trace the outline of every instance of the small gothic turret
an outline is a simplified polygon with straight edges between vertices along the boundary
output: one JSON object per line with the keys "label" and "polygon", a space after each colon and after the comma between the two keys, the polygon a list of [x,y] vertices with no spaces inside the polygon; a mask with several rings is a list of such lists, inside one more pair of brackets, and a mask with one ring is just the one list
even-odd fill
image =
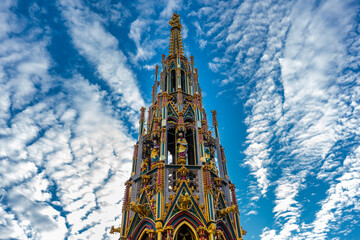
{"label": "small gothic turret", "polygon": [[148,111],[148,117],[145,125],[145,108],[141,108],[139,134],[139,138],[134,150],[132,175],[126,183],[125,194],[123,204],[121,228],[112,228],[111,233],[120,233],[120,239],[135,240],[139,239],[168,240],[192,239],[209,240],[221,239],[225,240],[242,239],[244,232],[240,226],[239,215],[239,210],[235,194],[235,186],[231,182],[228,175],[224,150],[220,142],[218,123],[216,117],[216,111],[212,111],[214,134],[210,131],[206,113],[203,107],[198,72],[194,62],[194,57],[190,56],[190,63],[184,55],[181,34],[181,26],[178,14],[174,14],[170,21],[171,29],[169,52],[169,56],[162,55],[160,77],[159,81],[159,66],[156,66],[151,105]]}

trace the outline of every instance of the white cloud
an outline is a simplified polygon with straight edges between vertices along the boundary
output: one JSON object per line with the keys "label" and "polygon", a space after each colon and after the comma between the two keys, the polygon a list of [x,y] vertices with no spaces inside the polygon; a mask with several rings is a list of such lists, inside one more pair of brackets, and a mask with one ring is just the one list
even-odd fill
{"label": "white cloud", "polygon": [[113,23],[119,26],[121,26],[128,17],[130,17],[131,13],[129,9],[120,2],[113,2],[110,0],[98,0],[100,1],[90,2],[86,2],[89,4],[97,10],[98,14],[100,14],[104,20],[104,22],[111,23]]}
{"label": "white cloud", "polygon": [[[49,74],[51,60],[47,52],[47,48],[50,41],[41,29],[33,28],[29,22],[21,23],[29,25],[27,30],[18,35],[11,32],[20,20],[8,10],[2,9],[2,25],[8,24],[7,32],[1,36],[0,67],[0,93],[1,98],[0,111],[0,155],[1,177],[0,238],[35,239],[85,239],[118,238],[108,233],[111,226],[120,224],[121,202],[124,191],[124,182],[130,175],[132,148],[134,140],[128,133],[130,128],[134,127],[137,117],[137,111],[143,102],[136,84],[134,75],[126,65],[126,59],[117,48],[117,41],[102,28],[100,23],[96,22],[97,17],[89,14],[91,21],[84,21],[85,15],[80,12],[83,8],[79,4],[71,17],[72,29],[79,51],[95,65],[100,75],[111,87],[110,93],[104,92],[76,73],[72,79],[64,79]],[[123,113],[134,125],[125,126],[104,99],[105,94],[115,95]],[[61,89],[57,92],[48,92],[52,88]],[[86,38],[80,39],[80,32]]]}
{"label": "white cloud", "polygon": [[[128,67],[126,62],[127,60],[123,53],[118,48],[118,42],[116,38],[105,30],[100,21],[98,16],[94,13],[77,1],[71,1],[64,0],[60,1],[62,13],[66,20],[69,27],[69,31],[72,37],[74,43],[79,52],[85,56],[91,63],[95,65],[100,76],[113,90],[114,95],[118,96],[118,107],[122,108],[126,107],[130,107],[131,111],[127,111],[130,113],[129,118],[134,111],[138,111],[140,107],[145,105],[140,94],[134,74]],[[140,33],[134,33],[134,37],[140,37]],[[135,121],[135,119],[130,120]]]}
{"label": "white cloud", "polygon": [[[52,82],[47,73],[50,60],[45,48],[48,42],[47,37],[39,37],[36,33],[42,34],[37,28],[24,31],[22,37],[17,36],[19,26],[29,24],[25,21],[19,22],[18,18],[5,7],[13,7],[8,2],[4,2],[10,5],[3,5],[1,11],[1,24],[5,30],[1,36],[0,67],[0,94],[3,99],[0,110],[0,127],[2,136],[0,140],[1,168],[1,197],[2,205],[0,211],[2,222],[0,237],[5,239],[10,238],[24,239],[27,235],[34,238],[48,238],[54,235],[61,237],[65,237],[66,230],[65,221],[58,211],[51,207],[47,202],[50,196],[47,190],[49,183],[37,162],[28,160],[27,145],[36,140],[41,128],[45,128],[54,123],[54,117],[44,103],[33,103],[34,98],[41,95],[48,90]],[[46,113],[32,115],[37,111]]]}
{"label": "white cloud", "polygon": [[137,45],[140,43],[141,39],[141,35],[143,34],[144,28],[145,28],[147,24],[145,20],[137,19],[135,21],[131,23],[130,27],[129,38],[133,40]]}
{"label": "white cloud", "polygon": [[145,65],[142,67],[149,71],[155,70],[156,64],[151,64],[153,65]]}
{"label": "white cloud", "polygon": [[[219,85],[225,89],[233,87],[239,90],[246,101],[247,146],[245,163],[250,169],[255,181],[250,184],[250,196],[252,200],[258,200],[270,191],[275,190],[274,213],[274,224],[264,228],[261,237],[265,239],[304,239],[300,232],[307,232],[313,225],[301,221],[303,211],[312,211],[303,205],[305,188],[319,180],[332,184],[336,184],[333,178],[343,174],[340,170],[345,157],[341,158],[343,154],[351,154],[353,145],[357,146],[359,137],[358,99],[359,85],[357,80],[360,76],[356,71],[359,65],[359,42],[357,26],[354,17],[357,11],[353,7],[351,1],[330,0],[317,3],[304,1],[285,2],[278,4],[271,1],[254,2],[250,1],[221,3],[212,6],[205,23],[200,22],[199,28],[206,32],[208,46],[215,45],[227,62],[213,60],[208,67],[215,72],[221,68],[226,74],[225,81],[220,81]],[[324,227],[319,236],[328,236]],[[326,227],[335,229],[333,220]],[[339,217],[335,217],[340,225],[344,222]],[[356,208],[353,204],[350,211],[354,214]],[[325,194],[327,189],[316,189]],[[227,81],[231,75],[234,81]]]}
{"label": "white cloud", "polygon": [[202,39],[200,39],[199,42],[200,48],[202,49],[206,47],[207,43],[207,41]]}
{"label": "white cloud", "polygon": [[[331,0],[317,3],[300,1],[273,5],[272,1],[258,2],[247,1],[215,2],[189,15],[198,17],[195,26],[202,35],[198,45],[224,52],[209,63],[210,69],[227,73],[222,79],[218,96],[227,92],[229,87],[237,90],[246,102],[247,145],[245,162],[252,174],[249,198],[253,199],[247,212],[247,218],[261,217],[256,200],[272,201],[267,198],[275,196],[273,208],[274,221],[264,228],[260,237],[264,239],[328,239],[335,235],[344,236],[359,223],[354,217],[359,211],[359,135],[359,73],[353,72],[359,65],[359,24],[354,23],[355,10],[347,5],[347,1]],[[137,123],[137,110],[144,104],[135,77],[117,39],[106,30],[107,23],[122,24],[125,12],[117,13],[117,8],[107,7],[108,0],[104,0],[91,5],[98,10],[96,14],[79,2],[61,1],[59,5],[75,47],[96,69],[99,77],[111,90],[102,90],[77,73],[70,79],[62,79],[48,74],[52,64],[47,48],[52,41],[40,27],[29,27],[28,22],[7,10],[15,5],[13,1],[3,2],[0,17],[0,98],[0,192],[2,203],[0,207],[0,238],[28,238],[49,239],[55,235],[63,239],[118,238],[108,234],[109,227],[120,223],[121,198],[124,191],[123,183],[129,176],[134,139],[127,134]],[[169,28],[168,21],[173,12],[180,9],[175,1],[168,2],[159,19],[152,20],[156,5],[151,1],[139,1],[135,8],[144,13],[130,25],[130,33],[122,34],[133,40],[137,48],[134,54],[129,53],[132,63],[150,58],[155,54],[154,48],[166,46]],[[314,218],[304,221],[301,216],[310,211],[314,212]],[[48,94],[48,90],[53,87],[60,88],[59,92]],[[316,189],[312,195],[304,191],[310,186]],[[113,106],[105,97],[109,97],[119,105]],[[319,204],[318,210],[309,208],[307,201],[313,206]],[[147,31],[154,33],[149,39]],[[150,64],[143,68],[154,69]],[[130,124],[124,125],[124,121],[130,120]],[[320,200],[318,194],[323,194]]]}
{"label": "white cloud", "polygon": [[219,69],[221,65],[222,64],[210,62],[208,64],[210,70],[214,72],[218,72]]}
{"label": "white cloud", "polygon": [[166,5],[162,12],[160,14],[161,17],[169,19],[172,17],[173,13],[177,10],[181,9],[182,5],[182,0],[170,0],[165,2],[167,3]]}
{"label": "white cloud", "polygon": [[140,60],[148,60],[155,55],[155,50],[154,52],[153,46],[151,46],[141,41],[142,39],[142,35],[146,33],[144,33],[145,31],[148,36],[149,28],[151,28],[146,26],[149,24],[149,21],[142,19],[136,19],[135,21],[131,23],[130,27],[129,38],[133,40],[136,46],[136,55],[131,55],[132,59],[132,61],[136,63]]}
{"label": "white cloud", "polygon": [[[264,239],[287,239],[301,229],[298,224],[301,211],[301,205],[297,199],[298,195],[304,187],[304,181],[315,168],[320,166],[336,143],[344,137],[338,120],[344,113],[344,108],[339,106],[339,99],[343,93],[342,86],[336,84],[336,80],[347,62],[345,37],[352,27],[353,13],[345,4],[338,1],[329,1],[320,5],[318,9],[313,10],[313,6],[299,1],[292,11],[292,26],[286,40],[286,45],[284,56],[280,61],[284,93],[283,113],[276,125],[276,134],[279,138],[280,143],[284,146],[281,151],[289,153],[289,160],[283,159],[282,170],[284,174],[277,182],[275,206],[273,210],[277,217],[277,221],[284,225],[278,235],[274,235],[270,238],[264,237],[272,235],[275,231],[268,229],[263,230]],[[319,240],[326,237],[326,229],[318,225]],[[334,25],[335,20],[338,24]]]}

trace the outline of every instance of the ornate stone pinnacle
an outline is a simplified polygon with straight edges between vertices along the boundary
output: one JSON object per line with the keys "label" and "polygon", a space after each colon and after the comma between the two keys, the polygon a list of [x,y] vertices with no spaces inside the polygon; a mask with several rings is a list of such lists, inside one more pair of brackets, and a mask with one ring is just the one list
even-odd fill
{"label": "ornate stone pinnacle", "polygon": [[179,174],[180,172],[181,180],[186,180],[186,177],[189,172],[189,171],[184,165],[178,170]]}
{"label": "ornate stone pinnacle", "polygon": [[169,20],[169,24],[170,24],[172,28],[177,27],[181,29],[182,27],[181,23],[180,25],[180,19],[179,21],[180,16],[179,14],[173,13],[173,15],[170,21]]}

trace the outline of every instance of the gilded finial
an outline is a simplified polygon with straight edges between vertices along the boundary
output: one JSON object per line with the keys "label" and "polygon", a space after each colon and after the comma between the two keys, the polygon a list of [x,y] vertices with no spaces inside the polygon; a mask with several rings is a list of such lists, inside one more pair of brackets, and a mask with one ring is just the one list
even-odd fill
{"label": "gilded finial", "polygon": [[177,27],[179,27],[181,30],[182,26],[180,23],[180,19],[179,21],[180,16],[179,14],[173,13],[173,15],[170,21],[169,20],[169,24],[170,24],[172,28]]}

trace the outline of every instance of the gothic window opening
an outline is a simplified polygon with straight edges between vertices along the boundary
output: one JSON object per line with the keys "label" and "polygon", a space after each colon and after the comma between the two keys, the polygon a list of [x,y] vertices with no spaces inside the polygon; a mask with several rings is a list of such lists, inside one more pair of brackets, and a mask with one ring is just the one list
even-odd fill
{"label": "gothic window opening", "polygon": [[215,165],[218,170],[219,168],[219,163],[217,157],[215,157]]}
{"label": "gothic window opening", "polygon": [[164,88],[165,93],[167,90],[167,74],[165,77]]}
{"label": "gothic window opening", "polygon": [[145,232],[141,238],[141,240],[145,240],[149,239],[149,235],[146,233]]}
{"label": "gothic window opening", "polygon": [[171,164],[175,164],[176,162],[175,153],[176,147],[175,149],[176,144],[175,133],[175,128],[169,128],[167,132],[167,143],[168,157],[167,155],[168,163],[171,158]]}
{"label": "gothic window opening", "polygon": [[173,164],[173,158],[170,151],[168,151],[168,164]]}
{"label": "gothic window opening", "polygon": [[171,92],[175,92],[176,90],[176,72],[177,71],[173,70],[171,72]]}
{"label": "gothic window opening", "polygon": [[183,224],[178,231],[176,235],[174,240],[196,240],[196,238],[192,230],[185,224]]}
{"label": "gothic window opening", "polygon": [[186,131],[186,139],[188,146],[187,153],[188,161],[188,165],[195,165],[194,150],[194,130],[192,128],[188,128]]}
{"label": "gothic window opening", "polygon": [[168,175],[169,185],[169,192],[175,192],[175,188],[177,184],[177,171],[178,170],[174,169],[172,171],[170,170]]}
{"label": "gothic window opening", "polygon": [[185,85],[186,85],[185,82],[185,75],[184,71],[181,71],[181,88],[183,92],[186,92]]}

